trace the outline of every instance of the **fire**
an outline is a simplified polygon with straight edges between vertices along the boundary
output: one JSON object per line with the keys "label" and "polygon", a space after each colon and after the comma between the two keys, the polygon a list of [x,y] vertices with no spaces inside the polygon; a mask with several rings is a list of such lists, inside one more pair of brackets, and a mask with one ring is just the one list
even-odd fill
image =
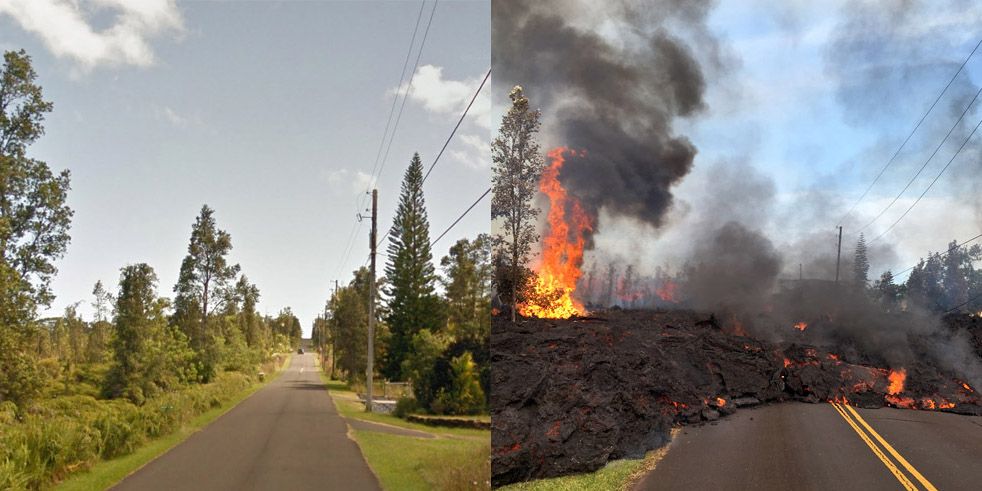
{"label": "fire", "polygon": [[804,331],[807,327],[809,323],[802,321],[794,324],[794,328],[800,331]]}
{"label": "fire", "polygon": [[784,367],[786,368],[792,365],[792,361],[787,358],[784,358],[783,361]]}
{"label": "fire", "polygon": [[716,400],[717,406],[720,407],[724,407],[726,404],[726,400],[720,397],[717,397]]}
{"label": "fire", "polygon": [[548,232],[543,239],[542,250],[542,260],[528,295],[530,300],[519,307],[520,313],[525,316],[544,318],[568,318],[585,312],[583,305],[573,297],[577,281],[582,274],[581,267],[586,240],[585,235],[592,230],[592,222],[575,197],[569,196],[559,180],[559,173],[565,161],[564,152],[575,153],[564,147],[556,147],[549,152],[550,165],[544,170],[538,188],[549,199]]}
{"label": "fire", "polygon": [[664,301],[675,303],[676,299],[677,284],[671,281],[665,281],[662,285],[656,288],[655,292],[660,299]]}
{"label": "fire", "polygon": [[896,395],[903,392],[906,375],[905,369],[900,369],[895,371],[891,370],[888,376],[889,383],[888,392],[889,395]]}
{"label": "fire", "polygon": [[833,353],[828,353],[827,356],[828,359],[834,361],[838,361],[840,360],[839,356]]}

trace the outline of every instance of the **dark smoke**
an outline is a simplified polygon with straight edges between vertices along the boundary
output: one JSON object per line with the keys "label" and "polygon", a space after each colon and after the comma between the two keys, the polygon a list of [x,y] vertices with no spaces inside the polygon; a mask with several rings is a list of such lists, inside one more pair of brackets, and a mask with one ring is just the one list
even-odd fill
{"label": "dark smoke", "polygon": [[711,1],[658,2],[641,5],[621,1],[604,9],[618,28],[618,43],[575,25],[587,16],[585,4],[553,1],[497,1],[492,3],[492,59],[497,94],[503,94],[511,84],[522,84],[534,105],[543,109],[543,123],[549,147],[561,145],[586,152],[586,156],[573,159],[565,165],[560,179],[596,218],[601,207],[659,227],[672,200],[671,188],[690,172],[697,151],[687,137],[674,134],[673,123],[677,118],[692,116],[705,109],[705,77],[695,53],[668,25],[677,25],[703,41],[712,58],[716,46],[704,25]]}

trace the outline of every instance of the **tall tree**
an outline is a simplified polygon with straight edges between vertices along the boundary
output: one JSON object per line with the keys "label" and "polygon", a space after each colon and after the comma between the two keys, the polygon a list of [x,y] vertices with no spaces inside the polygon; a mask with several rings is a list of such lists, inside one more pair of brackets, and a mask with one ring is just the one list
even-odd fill
{"label": "tall tree", "polygon": [[107,374],[103,390],[107,397],[125,397],[139,404],[163,390],[191,380],[196,376],[191,359],[193,355],[188,347],[186,337],[179,331],[168,326],[163,312],[167,304],[167,300],[158,298],[156,292],[157,277],[153,269],[147,264],[136,264],[122,268],[113,324],[113,363]]}
{"label": "tall tree", "polygon": [[405,174],[387,249],[388,259],[385,269],[388,286],[385,291],[388,297],[388,310],[387,323],[391,333],[390,341],[381,372],[388,379],[403,379],[401,366],[410,349],[413,335],[422,329],[439,330],[445,318],[440,298],[434,291],[437,278],[433,264],[429,235],[429,227],[422,187],[423,176],[421,158],[415,153]]}
{"label": "tall tree", "polygon": [[539,239],[535,231],[535,221],[539,211],[532,203],[545,162],[535,138],[540,126],[540,111],[530,109],[529,102],[520,86],[515,86],[509,93],[512,104],[508,112],[503,118],[498,135],[492,142],[492,159],[493,165],[491,215],[492,220],[500,219],[502,223],[502,233],[496,234],[495,238],[504,268],[499,269],[507,278],[496,278],[496,287],[503,300],[511,304],[511,317],[514,322],[516,307],[528,275],[527,264],[533,243]]}
{"label": "tall tree", "polygon": [[35,329],[31,322],[39,306],[49,305],[52,298],[50,282],[57,269],[53,262],[64,254],[70,239],[68,233],[73,212],[66,203],[70,174],[66,169],[55,175],[45,162],[28,157],[27,150],[44,132],[43,122],[46,114],[52,110],[52,103],[44,99],[41,86],[36,83],[37,76],[26,51],[6,51],[0,74],[0,400],[24,401],[37,391],[41,382],[25,343]]}
{"label": "tall tree", "polygon": [[482,339],[489,334],[490,327],[491,259],[491,240],[489,234],[481,234],[474,240],[460,239],[451,247],[448,255],[442,258],[441,265],[444,269],[444,286],[448,310],[449,324],[455,336]]}
{"label": "tall tree", "polygon": [[857,243],[854,258],[853,268],[854,270],[854,280],[857,285],[865,288],[868,283],[868,275],[870,267],[869,261],[867,255],[867,246],[864,235],[861,233]]}
{"label": "tall tree", "polygon": [[174,288],[176,294],[175,303],[174,321],[189,338],[201,365],[201,373],[206,382],[214,375],[218,362],[220,341],[218,329],[209,324],[209,315],[213,310],[220,311],[228,298],[228,288],[240,270],[239,264],[230,265],[226,258],[232,247],[230,235],[217,227],[214,210],[204,204],[193,226],[187,255],[182,263],[178,281]]}

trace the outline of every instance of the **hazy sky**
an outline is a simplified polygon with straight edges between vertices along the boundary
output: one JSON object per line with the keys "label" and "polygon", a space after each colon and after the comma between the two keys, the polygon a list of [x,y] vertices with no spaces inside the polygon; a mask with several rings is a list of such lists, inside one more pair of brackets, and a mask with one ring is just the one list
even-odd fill
{"label": "hazy sky", "polygon": [[[703,60],[707,78],[707,109],[691,118],[677,121],[676,132],[690,137],[698,150],[693,170],[675,190],[676,206],[671,215],[680,223],[716,202],[761,230],[790,258],[786,269],[798,276],[797,248],[835,254],[836,228],[845,212],[859,198],[982,37],[982,3],[966,1],[925,2],[893,0],[815,2],[722,1],[715,3],[708,16],[708,30],[717,42],[716,49],[696,48],[697,53],[717,55],[717,64]],[[975,102],[949,140],[899,200],[879,220],[862,230],[898,193],[923,164],[982,84],[982,51],[981,47],[898,157],[852,214],[844,220],[843,254],[852,255],[860,228],[869,240],[882,234],[932,182],[982,116],[982,99]],[[966,239],[982,233],[982,129],[916,207],[871,248],[871,277],[878,278],[883,269],[903,270],[929,251],[944,250],[951,239]],[[630,223],[622,227],[608,225],[597,237],[597,248],[611,250],[651,269],[658,265],[677,266],[690,244],[682,227],[642,231]],[[600,15],[593,15],[598,33],[617,33],[618,29]],[[733,189],[734,181],[751,181],[774,194],[762,197],[751,187]]]}
{"label": "hazy sky", "polygon": [[[29,151],[56,169],[68,168],[73,173],[69,204],[75,211],[70,244],[53,285],[57,298],[48,314],[58,314],[67,305],[83,299],[83,314],[89,314],[92,286],[98,279],[115,288],[121,266],[144,261],[157,269],[160,295],[171,296],[195,217],[204,202],[215,209],[219,226],[232,234],[232,258],[262,291],[260,310],[272,314],[290,305],[308,333],[314,316],[320,313],[336,278],[344,284],[368,256],[368,222],[361,225],[347,259],[342,260],[383,134],[421,2],[220,2],[16,0],[0,3],[0,50],[26,48],[54,110],[46,120],[46,134]],[[426,167],[431,163],[490,65],[490,11],[488,2],[444,1],[437,5],[409,98],[379,181],[380,235],[390,226],[400,182],[413,151],[419,151]],[[483,93],[424,187],[433,238],[439,234],[489,186],[490,93]],[[437,263],[456,239],[488,231],[489,203],[486,199],[434,248]],[[426,2],[416,41],[418,47],[433,4]]]}

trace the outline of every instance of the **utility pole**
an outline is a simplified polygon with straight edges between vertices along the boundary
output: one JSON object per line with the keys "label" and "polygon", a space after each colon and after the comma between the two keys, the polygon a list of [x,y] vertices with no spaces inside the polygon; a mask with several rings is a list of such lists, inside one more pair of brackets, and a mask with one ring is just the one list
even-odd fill
{"label": "utility pole", "polygon": [[836,266],[835,283],[837,286],[839,281],[840,267],[841,252],[842,234],[842,226],[838,226],[839,231],[838,236],[837,259]]}
{"label": "utility pole", "polygon": [[367,381],[366,404],[366,412],[372,412],[373,396],[373,378],[375,311],[375,292],[376,258],[377,214],[377,189],[372,189],[372,207],[370,241],[369,295],[368,316],[368,347],[366,377]]}

